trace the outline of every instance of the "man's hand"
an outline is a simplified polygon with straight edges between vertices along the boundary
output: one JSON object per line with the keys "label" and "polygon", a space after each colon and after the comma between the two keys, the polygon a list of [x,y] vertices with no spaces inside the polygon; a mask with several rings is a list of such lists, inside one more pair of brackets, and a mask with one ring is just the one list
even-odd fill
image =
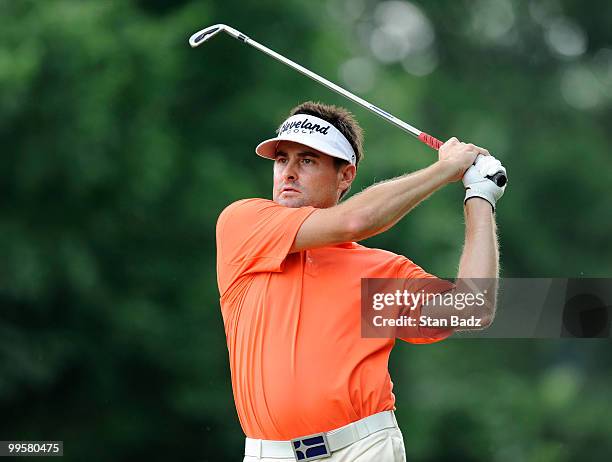
{"label": "man's hand", "polygon": [[448,176],[447,181],[452,182],[459,181],[474,162],[479,154],[487,157],[490,153],[485,149],[470,143],[466,143],[460,142],[455,136],[443,144],[438,151],[440,164],[443,166],[444,173]]}
{"label": "man's hand", "polygon": [[504,193],[506,185],[500,187],[486,177],[491,176],[499,172],[507,173],[499,160],[494,157],[490,156],[478,156],[474,165],[469,168],[463,177],[463,182],[466,192],[464,203],[469,199],[475,197],[479,197],[487,200],[495,212],[495,206],[497,201]]}

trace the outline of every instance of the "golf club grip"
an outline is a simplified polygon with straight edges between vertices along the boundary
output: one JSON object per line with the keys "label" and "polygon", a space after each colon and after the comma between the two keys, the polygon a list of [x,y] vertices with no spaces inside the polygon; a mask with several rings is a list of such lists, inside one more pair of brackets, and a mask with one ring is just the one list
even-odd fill
{"label": "golf club grip", "polygon": [[421,132],[418,137],[422,142],[426,144],[432,148],[436,150],[440,150],[439,149],[444,143],[436,138],[424,132]]}
{"label": "golf club grip", "polygon": [[[421,141],[436,150],[438,150],[444,143],[436,138],[424,132],[421,132],[418,137]],[[503,172],[499,172],[491,176],[487,176],[488,179],[494,182],[497,186],[502,187],[507,183],[507,178]]]}

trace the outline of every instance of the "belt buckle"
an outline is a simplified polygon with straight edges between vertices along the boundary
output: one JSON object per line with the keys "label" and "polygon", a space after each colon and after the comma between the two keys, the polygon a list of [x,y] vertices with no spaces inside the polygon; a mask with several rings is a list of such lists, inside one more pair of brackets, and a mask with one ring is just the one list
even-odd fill
{"label": "belt buckle", "polygon": [[293,450],[296,461],[300,461],[307,462],[316,460],[326,458],[331,456],[331,451],[328,444],[327,438],[325,433],[318,433],[307,436],[298,438],[291,440]]}

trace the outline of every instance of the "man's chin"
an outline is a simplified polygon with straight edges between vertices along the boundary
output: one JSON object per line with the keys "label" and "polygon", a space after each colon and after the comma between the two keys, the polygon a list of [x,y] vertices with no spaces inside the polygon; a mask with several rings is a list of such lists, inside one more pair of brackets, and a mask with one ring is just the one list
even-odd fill
{"label": "man's chin", "polygon": [[278,197],[274,200],[277,204],[290,208],[297,208],[302,207],[309,204],[306,204],[304,198],[288,198]]}

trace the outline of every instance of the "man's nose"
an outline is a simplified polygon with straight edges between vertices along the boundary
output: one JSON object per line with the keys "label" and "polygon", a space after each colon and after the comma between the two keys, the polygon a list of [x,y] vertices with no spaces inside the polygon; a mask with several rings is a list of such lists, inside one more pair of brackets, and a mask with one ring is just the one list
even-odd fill
{"label": "man's nose", "polygon": [[295,180],[298,178],[298,174],[297,163],[291,161],[286,164],[286,165],[283,172],[283,176],[285,180]]}

